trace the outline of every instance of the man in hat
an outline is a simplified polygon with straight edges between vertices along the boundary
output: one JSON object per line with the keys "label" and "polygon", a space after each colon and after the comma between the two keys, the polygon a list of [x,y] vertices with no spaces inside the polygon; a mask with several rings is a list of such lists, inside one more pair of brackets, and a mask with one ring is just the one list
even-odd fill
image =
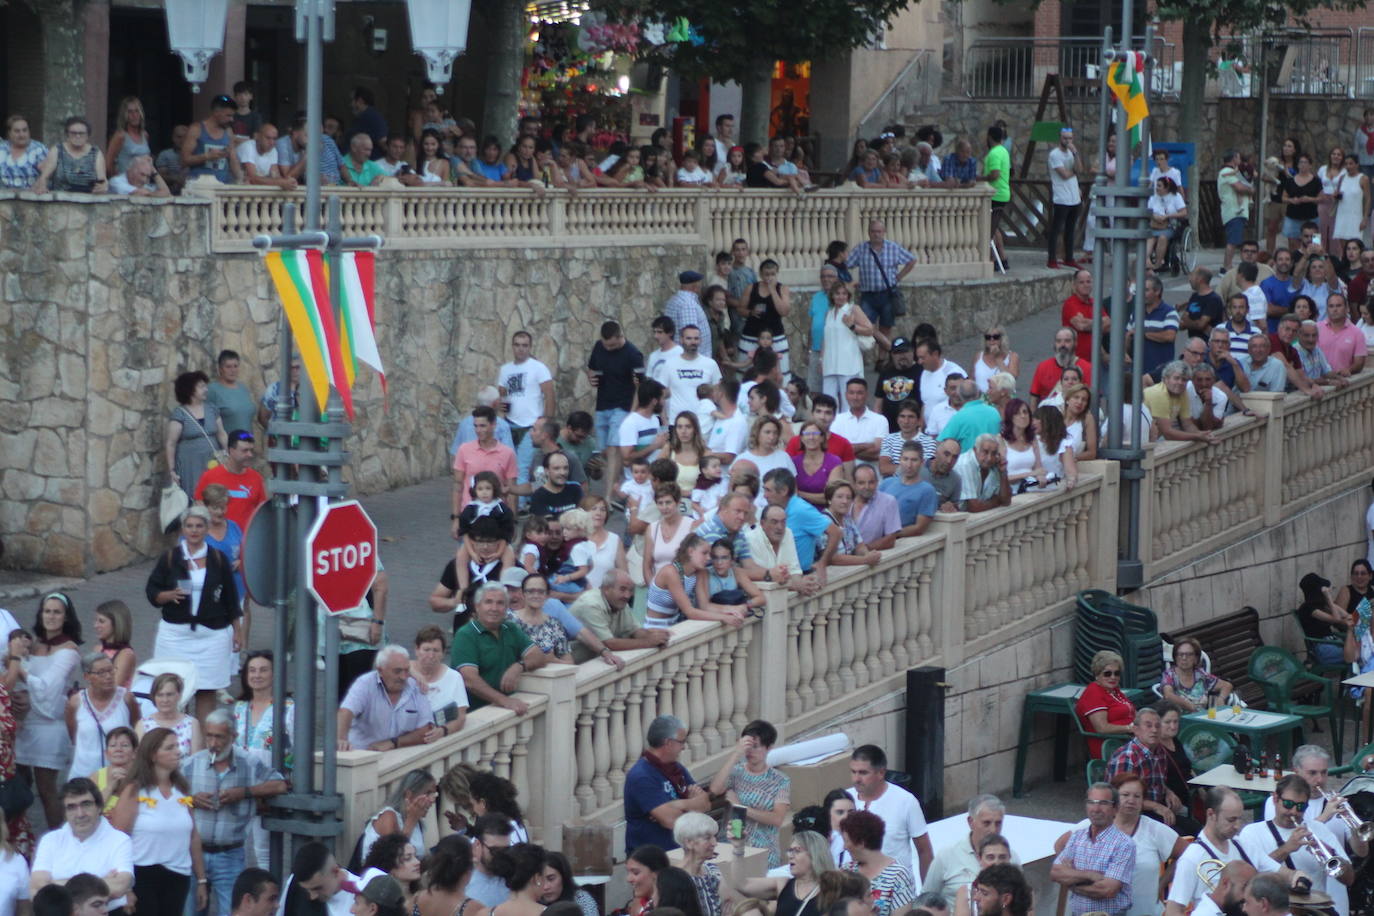
{"label": "man in hat", "polygon": [[879,371],[875,391],[875,398],[879,403],[874,406],[879,408],[889,424],[889,432],[898,432],[897,417],[902,403],[915,397],[922,368],[916,366],[914,346],[910,339],[899,336],[891,341],[890,361]]}
{"label": "man in hat", "polygon": [[664,305],[662,314],[672,320],[676,331],[675,340],[680,344],[681,329],[687,326],[695,326],[701,333],[699,352],[709,355],[713,352],[713,343],[709,320],[701,302],[701,285],[704,278],[702,273],[694,270],[683,270],[678,276],[680,288]]}

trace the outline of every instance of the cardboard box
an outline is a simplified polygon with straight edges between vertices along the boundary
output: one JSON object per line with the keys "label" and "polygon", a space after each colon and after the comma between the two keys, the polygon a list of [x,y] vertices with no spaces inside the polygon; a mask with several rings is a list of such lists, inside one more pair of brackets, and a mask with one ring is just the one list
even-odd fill
{"label": "cardboard box", "polygon": [[[849,770],[851,750],[847,749],[825,759],[808,765],[787,764],[777,768],[790,778],[790,810],[793,814],[810,805],[821,805],[826,795],[833,789],[847,789],[853,785]],[[785,850],[791,839],[792,829],[790,820],[780,827],[779,841],[780,848]]]}

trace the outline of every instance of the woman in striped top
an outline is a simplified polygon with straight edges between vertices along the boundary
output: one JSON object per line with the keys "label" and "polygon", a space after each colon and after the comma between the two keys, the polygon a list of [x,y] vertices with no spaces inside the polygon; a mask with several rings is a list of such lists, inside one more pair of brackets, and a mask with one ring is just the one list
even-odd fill
{"label": "woman in striped top", "polygon": [[698,534],[690,534],[679,545],[673,561],[660,569],[650,581],[647,592],[645,627],[651,629],[665,629],[685,618],[717,621],[737,627],[742,625],[748,613],[747,605],[718,605],[709,600],[708,589],[709,543]]}

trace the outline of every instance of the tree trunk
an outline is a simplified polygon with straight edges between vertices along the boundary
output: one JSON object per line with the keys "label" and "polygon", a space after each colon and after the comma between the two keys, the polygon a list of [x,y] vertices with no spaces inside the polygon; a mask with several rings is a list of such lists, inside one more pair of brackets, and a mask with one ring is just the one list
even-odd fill
{"label": "tree trunk", "polygon": [[[1189,19],[1184,21],[1182,83],[1180,90],[1179,137],[1190,134],[1188,125],[1202,125],[1203,104],[1208,72],[1208,53],[1212,44],[1211,31],[1212,23],[1207,20]],[[1200,212],[1200,190],[1198,186],[1205,164],[1218,162],[1218,150],[1208,151],[1204,148],[1203,132],[1196,135],[1194,178],[1188,181],[1187,204],[1192,215]],[[1194,225],[1199,223],[1194,216]]]}
{"label": "tree trunk", "polygon": [[513,142],[517,118],[524,59],[526,28],[524,4],[515,0],[488,0],[480,6],[490,28],[491,48],[486,78],[482,127],[482,133],[494,135],[501,141],[503,150]]}
{"label": "tree trunk", "polygon": [[766,147],[770,134],[771,94],[772,82],[772,61],[760,61],[752,73],[742,81],[742,96],[741,113],[738,135],[741,144],[747,142],[759,142]]}

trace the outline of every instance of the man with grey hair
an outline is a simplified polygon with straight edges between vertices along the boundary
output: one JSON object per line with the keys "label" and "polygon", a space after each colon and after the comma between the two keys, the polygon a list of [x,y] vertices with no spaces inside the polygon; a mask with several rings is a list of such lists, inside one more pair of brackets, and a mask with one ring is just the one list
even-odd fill
{"label": "man with grey hair", "polygon": [[[1144,300],[1145,312],[1142,326],[1145,339],[1143,343],[1143,372],[1153,373],[1175,358],[1175,344],[1180,325],[1178,311],[1163,300],[1164,291],[1163,284],[1157,275],[1151,274],[1144,279]],[[1137,331],[1133,316],[1127,325],[1124,347],[1127,354],[1131,354],[1133,336]]]}
{"label": "man with grey hair", "polygon": [[[971,450],[979,434],[997,434],[1000,430],[1002,421],[1001,412],[990,400],[980,397],[976,381],[965,378],[957,383],[956,396],[961,405],[943,426],[939,435],[939,439],[953,439],[958,441],[961,450]],[[989,383],[989,396],[993,392],[996,376]],[[996,387],[999,392],[1006,392],[1001,384],[997,382]],[[1014,378],[1008,373],[998,373],[1011,379],[1014,388]]]}
{"label": "man with grey hair", "polygon": [[573,641],[572,648],[574,661],[580,664],[598,657],[605,661],[610,653],[637,649],[660,648],[667,644],[670,634],[668,629],[645,629],[633,615],[634,584],[625,571],[614,568],[607,572],[599,589],[585,591],[569,608],[569,612],[603,643],[603,650],[599,655],[580,641]]}
{"label": "man with grey hair", "polygon": [[1074,328],[1065,326],[1060,328],[1055,332],[1053,344],[1055,354],[1036,365],[1029,391],[1034,406],[1049,396],[1058,385],[1064,370],[1072,366],[1078,366],[1085,384],[1091,383],[1091,366],[1087,360],[1076,354],[1078,332]]}
{"label": "man with grey hair", "polygon": [[1216,441],[1213,432],[1201,431],[1193,420],[1186,390],[1191,373],[1186,363],[1180,360],[1175,360],[1166,364],[1161,371],[1161,381],[1144,389],[1142,394],[1144,405],[1152,417],[1152,438],[1161,438],[1172,441],[1203,441],[1213,445]]}
{"label": "man with grey hair", "polygon": [[1000,436],[985,433],[978,436],[972,449],[960,454],[954,465],[953,472],[960,480],[960,489],[957,507],[959,511],[980,512],[1011,504],[1012,497],[1008,475],[1005,448]]}
{"label": "man with grey hair", "polygon": [[1297,333],[1297,345],[1295,349],[1299,358],[1299,365],[1302,375],[1310,381],[1323,385],[1330,385],[1340,388],[1346,386],[1349,380],[1335,371],[1319,344],[1319,326],[1315,320],[1307,319],[1300,323]]}
{"label": "man with grey hair", "polygon": [[[942,848],[935,853],[922,885],[924,890],[941,894],[951,909],[955,906],[958,889],[968,885],[982,868],[978,856],[978,845],[988,836],[1001,833],[1006,808],[997,796],[989,794],[974,796],[968,804],[968,822],[970,829],[968,836]],[[1020,862],[1013,852],[1011,864],[1019,866]]]}
{"label": "man with grey hair", "polygon": [[455,633],[451,651],[451,666],[462,675],[474,710],[489,704],[508,708],[522,716],[529,710],[527,704],[511,695],[517,688],[520,677],[525,673],[543,667],[548,660],[544,652],[528,638],[524,631],[507,613],[509,605],[505,587],[498,583],[486,583],[474,593],[475,609],[471,619]]}
{"label": "man with grey hair", "polygon": [[667,850],[679,848],[673,837],[673,826],[681,815],[690,811],[705,813],[710,807],[709,793],[694,781],[690,773],[679,761],[686,742],[687,728],[681,719],[671,715],[660,715],[649,724],[645,739],[646,746],[640,757],[627,773],[623,788],[626,825],[625,836],[627,854],[640,845],[651,844]]}
{"label": "man with grey hair", "polygon": [[1248,883],[1244,895],[1244,911],[1247,916],[1286,916],[1290,911],[1290,898],[1289,889],[1278,875],[1265,873],[1255,875]]}
{"label": "man with grey hair", "polygon": [[1051,880],[1068,888],[1069,912],[1074,916],[1092,912],[1104,912],[1113,916],[1121,916],[1131,908],[1136,852],[1134,842],[1113,825],[1118,803],[1117,790],[1109,783],[1097,782],[1089,787],[1085,801],[1088,826],[1072,832],[1064,848],[1055,859],[1050,871]]}
{"label": "man with grey hair", "polygon": [[[245,844],[250,823],[256,812],[256,801],[280,795],[287,790],[286,780],[259,757],[237,746],[235,718],[228,709],[219,706],[206,715],[202,729],[205,747],[182,763],[182,771],[189,784],[193,802],[193,819],[200,837],[204,861],[204,875],[221,915],[232,912],[231,891],[235,881],[246,865]],[[261,859],[267,850],[254,850]],[[208,914],[208,904],[197,912]]]}
{"label": "man with grey hair", "polygon": [[1211,431],[1222,428],[1228,403],[1226,392],[1218,384],[1215,370],[1207,363],[1199,363],[1192,371],[1192,377],[1187,384],[1187,394],[1190,412],[1199,430]]}
{"label": "man with grey hair", "polygon": [[374,659],[374,670],[360,675],[349,688],[336,715],[338,750],[390,750],[434,740],[431,733],[442,730],[435,726],[430,705],[425,692],[411,675],[409,653],[403,646],[392,644],[381,647]]}
{"label": "man with grey hair", "polygon": [[[478,437],[474,426],[472,413],[467,413],[459,423],[449,449],[450,457],[454,456],[460,446],[469,441],[475,441]],[[474,399],[473,407],[489,407],[495,409],[497,403],[500,399],[499,389],[492,384],[479,389]],[[493,434],[495,439],[502,444],[514,450],[515,446],[508,421],[498,413]]]}

